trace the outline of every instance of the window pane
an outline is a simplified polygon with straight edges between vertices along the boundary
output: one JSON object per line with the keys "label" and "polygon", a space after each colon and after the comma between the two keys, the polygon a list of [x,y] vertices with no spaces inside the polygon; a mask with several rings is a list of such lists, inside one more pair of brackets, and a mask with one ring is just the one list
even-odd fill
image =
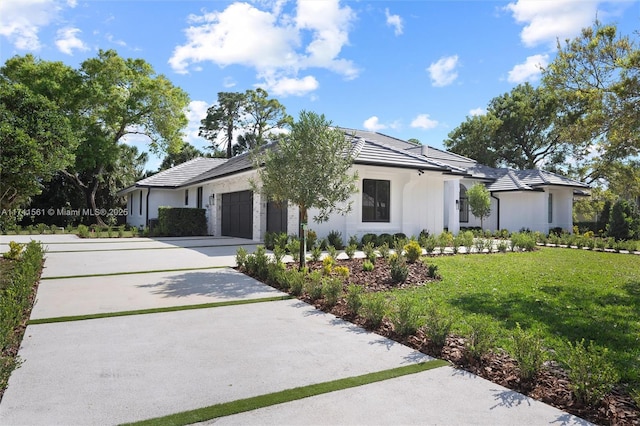
{"label": "window pane", "polygon": [[390,181],[384,180],[379,180],[363,179],[362,202],[362,218],[363,222],[388,222],[390,219]]}

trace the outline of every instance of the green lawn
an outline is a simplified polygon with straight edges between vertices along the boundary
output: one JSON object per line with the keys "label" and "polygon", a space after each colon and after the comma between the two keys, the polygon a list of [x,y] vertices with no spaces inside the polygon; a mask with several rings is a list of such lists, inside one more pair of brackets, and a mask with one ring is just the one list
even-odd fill
{"label": "green lawn", "polygon": [[564,341],[593,340],[596,345],[607,347],[623,382],[640,382],[640,256],[569,249],[544,248],[534,252],[485,255],[462,255],[432,258],[427,258],[427,263],[437,265],[443,278],[440,282],[408,291],[420,299],[428,298],[452,313],[456,319],[457,332],[464,332],[465,318],[475,314],[481,315],[496,326],[499,347],[507,348],[509,344],[508,337],[518,321],[524,329],[538,328],[549,348],[559,348]]}

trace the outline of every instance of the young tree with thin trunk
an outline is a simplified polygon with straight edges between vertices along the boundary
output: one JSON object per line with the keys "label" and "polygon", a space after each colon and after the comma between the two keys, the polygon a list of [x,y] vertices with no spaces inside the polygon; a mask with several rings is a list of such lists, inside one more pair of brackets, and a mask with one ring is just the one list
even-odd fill
{"label": "young tree with thin trunk", "polygon": [[469,206],[473,215],[481,219],[481,228],[484,229],[483,224],[483,219],[489,216],[491,212],[491,203],[489,191],[487,189],[483,184],[476,184],[467,190]]}
{"label": "young tree with thin trunk", "polygon": [[351,153],[352,144],[340,130],[332,128],[331,123],[324,116],[312,112],[302,111],[297,122],[292,125],[291,132],[256,156],[254,160],[255,166],[258,170],[258,181],[253,183],[254,187],[259,189],[266,198],[278,203],[290,203],[299,207],[299,234],[302,240],[300,252],[300,268],[305,267],[304,248],[304,226],[307,222],[309,209],[318,209],[318,214],[312,218],[317,223],[327,221],[331,213],[347,214],[351,209],[351,197],[357,190],[357,174],[350,171],[353,161]]}

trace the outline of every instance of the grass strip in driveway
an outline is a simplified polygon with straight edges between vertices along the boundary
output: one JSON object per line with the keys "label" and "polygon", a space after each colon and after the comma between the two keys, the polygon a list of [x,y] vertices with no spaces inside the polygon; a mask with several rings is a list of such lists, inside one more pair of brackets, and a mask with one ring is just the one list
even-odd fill
{"label": "grass strip in driveway", "polygon": [[440,360],[429,361],[377,372],[294,388],[258,396],[214,405],[202,408],[127,424],[135,426],[160,425],[186,425],[240,413],[327,393],[355,387],[417,373],[448,365],[447,361]]}
{"label": "grass strip in driveway", "polygon": [[167,269],[149,270],[139,271],[119,272],[109,273],[87,274],[73,275],[65,276],[61,276],[41,277],[41,280],[66,279],[69,278],[88,278],[95,277],[114,276],[125,275],[144,274],[164,272],[177,272],[188,271],[201,270],[218,269],[222,269],[226,268],[233,269],[232,267],[228,266],[211,266],[209,267],[199,267],[185,268]]}
{"label": "grass strip in driveway", "polygon": [[28,321],[27,325],[33,325],[64,322],[77,321],[126,316],[180,311],[187,310],[213,308],[219,307],[249,304],[276,301],[292,299],[292,296],[286,295],[284,296],[279,296],[264,298],[237,300],[190,305],[177,306],[136,310],[113,312],[72,316],[53,317],[49,318],[33,319]]}

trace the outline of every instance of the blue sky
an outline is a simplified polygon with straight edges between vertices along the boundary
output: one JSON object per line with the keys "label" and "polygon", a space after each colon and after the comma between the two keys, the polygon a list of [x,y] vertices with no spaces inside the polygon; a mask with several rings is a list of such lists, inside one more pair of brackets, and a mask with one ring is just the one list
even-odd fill
{"label": "blue sky", "polygon": [[[538,83],[541,67],[554,59],[557,41],[577,36],[582,28],[591,25],[596,17],[604,23],[615,23],[624,35],[640,29],[640,0],[595,1],[581,0],[449,1],[390,1],[284,0],[228,1],[164,0],[111,1],[53,0],[1,0],[0,5],[0,62],[16,55],[33,54],[45,60],[63,61],[74,68],[101,49],[115,49],[122,57],[143,58],[191,97],[185,140],[201,148],[209,143],[197,136],[199,123],[220,91],[242,91],[261,86],[280,101],[295,118],[302,109],[323,113],[336,125],[376,131],[404,139],[417,138],[423,143],[442,148],[443,139],[469,115],[482,114],[489,100],[524,82]],[[146,168],[156,169],[160,160],[152,157]],[[144,141],[128,140],[144,150]]]}

